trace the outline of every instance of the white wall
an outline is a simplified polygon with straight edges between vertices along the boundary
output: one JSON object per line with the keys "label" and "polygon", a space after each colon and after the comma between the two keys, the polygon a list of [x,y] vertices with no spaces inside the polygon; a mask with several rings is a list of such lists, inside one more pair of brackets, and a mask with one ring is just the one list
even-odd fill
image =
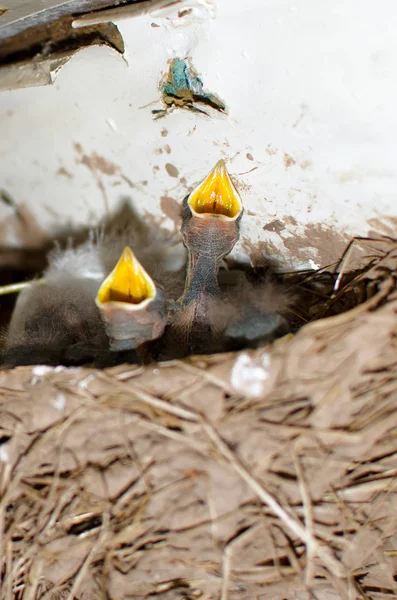
{"label": "white wall", "polygon": [[[107,48],[94,47],[81,51],[61,70],[54,85],[0,93],[0,184],[20,203],[27,206],[42,228],[51,231],[66,224],[94,223],[104,214],[106,201],[112,210],[123,196],[129,195],[138,209],[162,219],[165,196],[181,201],[189,187],[201,180],[220,157],[227,157],[229,172],[234,175],[246,208],[241,248],[255,260],[264,252],[279,258],[285,266],[323,265],[337,257],[350,235],[363,235],[388,223],[387,216],[397,215],[397,176],[395,167],[397,144],[397,13],[394,0],[340,0],[332,3],[325,0],[244,0],[218,0],[215,19],[211,0],[200,0],[199,20],[143,16],[118,22],[126,45],[125,60]],[[155,122],[150,110],[161,107],[158,84],[170,58],[188,55],[203,79],[205,87],[225,100],[230,114],[209,118],[179,110]],[[13,225],[11,208],[0,204],[0,217],[9,223],[5,242],[20,245],[23,239]],[[176,167],[180,176],[172,178],[165,168],[168,162]],[[273,220],[281,221],[270,226],[271,232],[262,228]]]}

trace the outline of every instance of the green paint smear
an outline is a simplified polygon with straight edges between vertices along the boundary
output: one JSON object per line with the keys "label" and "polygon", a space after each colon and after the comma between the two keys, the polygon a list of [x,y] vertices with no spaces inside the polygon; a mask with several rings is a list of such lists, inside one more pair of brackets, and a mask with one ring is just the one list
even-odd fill
{"label": "green paint smear", "polygon": [[171,63],[167,75],[163,80],[160,87],[162,95],[162,99],[167,108],[162,110],[152,110],[157,118],[165,116],[170,108],[177,107],[209,115],[206,111],[195,105],[199,104],[211,107],[220,112],[226,112],[226,106],[224,102],[215,95],[205,91],[202,81],[191,65],[185,60],[176,57]]}

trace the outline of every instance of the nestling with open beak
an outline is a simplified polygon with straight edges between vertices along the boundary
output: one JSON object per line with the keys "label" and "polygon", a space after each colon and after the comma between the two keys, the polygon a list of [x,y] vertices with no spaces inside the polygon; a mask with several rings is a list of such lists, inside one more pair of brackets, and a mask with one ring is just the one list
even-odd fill
{"label": "nestling with open beak", "polygon": [[[91,362],[101,367],[122,361],[145,362],[151,358],[170,359],[196,353],[210,353],[256,345],[270,341],[289,330],[282,314],[289,301],[284,289],[270,281],[260,285],[252,285],[241,271],[230,271],[227,278],[218,276],[222,261],[230,253],[239,237],[239,226],[243,211],[243,205],[226,169],[225,162],[220,160],[204,181],[183,201],[181,234],[189,256],[184,289],[181,272],[166,266],[167,250],[155,242],[149,248],[127,227],[123,233],[90,240],[81,246],[52,253],[43,279],[22,292],[18,299],[7,335],[3,362],[10,365],[42,362],[49,364],[77,364]],[[129,241],[135,241],[133,253]]]}
{"label": "nestling with open beak", "polygon": [[166,318],[165,295],[162,289],[155,285],[152,279],[134,255],[131,249],[126,246],[116,266],[100,287],[96,297],[96,304],[101,313],[110,343],[110,351],[136,350],[162,335],[166,324]]}
{"label": "nestling with open beak", "polygon": [[193,353],[207,353],[238,349],[245,346],[253,346],[273,340],[288,331],[287,322],[281,314],[291,302],[282,286],[270,280],[261,285],[253,286],[241,271],[229,272],[227,281],[220,282],[218,276],[222,261],[232,250],[239,237],[239,226],[243,211],[242,202],[230,178],[223,160],[220,160],[204,181],[183,201],[183,219],[181,231],[184,243],[188,251],[188,265],[184,293],[177,303],[171,306],[169,322],[159,357],[182,356]]}
{"label": "nestling with open beak", "polygon": [[[127,239],[135,238],[128,228],[124,232],[91,239],[77,248],[56,249],[49,255],[49,265],[42,280],[33,283],[19,295],[6,337],[2,363],[10,366],[35,363],[72,365],[91,362],[101,367],[123,361],[136,362],[140,360],[135,350],[151,340],[162,334],[166,321],[163,292],[161,286],[156,285],[143,266],[128,247],[120,252]],[[142,262],[149,267],[159,278],[171,297],[178,297],[184,287],[180,273],[170,272],[158,257],[158,248],[139,248]]]}
{"label": "nestling with open beak", "polygon": [[167,356],[167,350],[182,356],[191,353],[214,352],[220,349],[218,325],[210,320],[211,302],[219,297],[218,272],[223,259],[233,248],[239,236],[239,224],[243,211],[242,202],[230,178],[224,161],[220,160],[206,178],[183,202],[182,225],[181,229],[183,240],[188,252],[188,262],[184,293],[177,303],[170,307],[170,321],[165,338],[164,349],[160,356]]}

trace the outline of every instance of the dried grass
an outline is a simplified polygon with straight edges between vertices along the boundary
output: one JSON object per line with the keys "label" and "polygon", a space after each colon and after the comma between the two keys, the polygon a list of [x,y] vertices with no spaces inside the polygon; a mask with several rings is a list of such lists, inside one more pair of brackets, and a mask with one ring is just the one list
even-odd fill
{"label": "dried grass", "polygon": [[[125,365],[107,370],[32,367],[0,372],[0,600],[105,599],[110,600],[155,597],[161,599],[279,600],[388,599],[397,597],[397,294],[397,242],[385,239],[370,243],[373,253],[365,268],[347,276],[334,297],[324,298],[317,279],[307,275],[307,293],[320,297],[302,317],[311,322],[300,331],[260,350],[189,359],[142,367]],[[323,313],[335,315],[316,321]]]}

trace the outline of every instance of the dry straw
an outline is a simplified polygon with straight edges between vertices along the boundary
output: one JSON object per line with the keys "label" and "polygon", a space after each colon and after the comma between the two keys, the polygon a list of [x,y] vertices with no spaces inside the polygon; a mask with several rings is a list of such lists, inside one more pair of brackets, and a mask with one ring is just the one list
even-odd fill
{"label": "dry straw", "polygon": [[22,368],[0,373],[0,600],[118,599],[282,600],[389,599],[397,597],[397,290],[397,242],[387,238],[365,242],[370,254],[365,266],[337,281],[337,293],[325,297],[324,284],[329,274],[304,275],[306,291],[312,300],[296,309],[297,320],[311,321],[296,333],[260,350],[191,359],[141,367],[126,365],[104,371],[42,367]]}

